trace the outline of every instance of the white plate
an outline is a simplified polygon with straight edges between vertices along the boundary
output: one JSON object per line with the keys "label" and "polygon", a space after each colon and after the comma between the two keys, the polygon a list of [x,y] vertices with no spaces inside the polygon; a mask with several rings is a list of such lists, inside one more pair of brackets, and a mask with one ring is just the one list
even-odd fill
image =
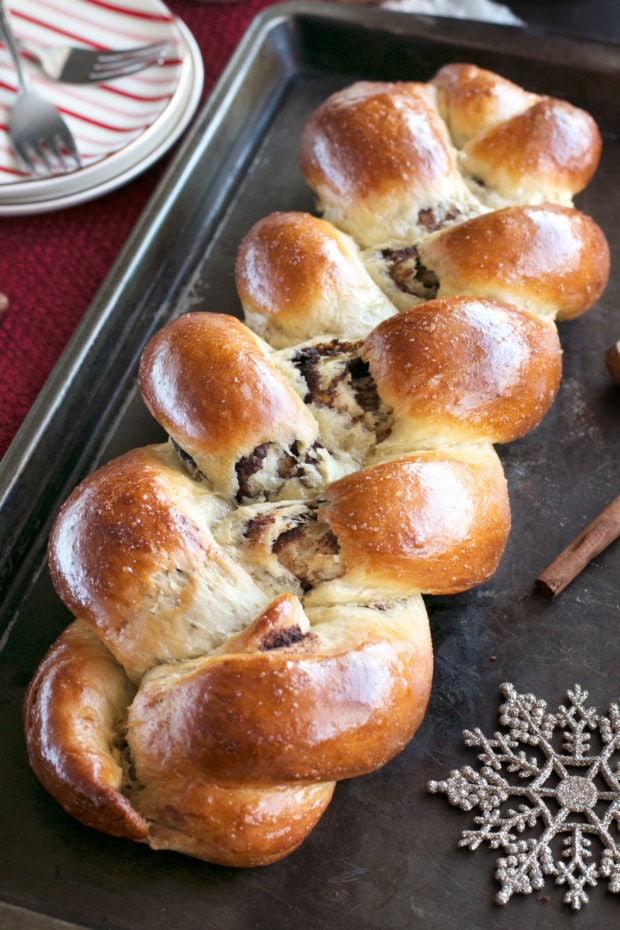
{"label": "white plate", "polygon": [[[201,95],[204,73],[200,52],[189,30],[157,0],[119,0],[116,1],[112,29],[106,25],[107,6],[85,0],[72,0],[70,19],[62,13],[63,0],[12,0],[12,20],[19,39],[41,45],[45,44],[41,38],[34,39],[30,28],[54,33],[54,41],[117,48],[163,40],[170,44],[166,64],[102,85],[63,85],[47,80],[33,66],[28,68],[38,90],[61,109],[73,131],[85,165],[80,171],[51,178],[22,180],[16,169],[6,131],[6,102],[14,96],[5,87],[6,50],[0,48],[0,215],[46,212],[97,197],[127,182],[163,155],[182,133],[195,111]],[[45,12],[54,27],[42,27],[38,22]],[[28,25],[28,30],[20,27],[20,15]],[[14,85],[14,71],[8,74]]]}

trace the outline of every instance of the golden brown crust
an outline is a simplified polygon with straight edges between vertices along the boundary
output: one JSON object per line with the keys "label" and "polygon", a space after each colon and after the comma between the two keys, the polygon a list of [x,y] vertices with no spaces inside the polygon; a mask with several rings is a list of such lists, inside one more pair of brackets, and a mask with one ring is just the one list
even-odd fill
{"label": "golden brown crust", "polygon": [[[412,676],[419,668],[408,665],[410,656],[397,654],[384,639],[339,656],[305,656],[292,663],[288,654],[273,656],[261,654],[224,661],[205,660],[192,676],[173,676],[174,688],[156,688],[151,681],[145,683],[131,711],[132,746],[141,777],[156,778],[174,761],[175,770],[184,777],[196,777],[201,772],[212,780],[269,784],[300,780],[335,780],[365,774],[380,766],[404,747],[421,721],[425,706],[411,719]],[[390,691],[390,702],[386,702],[385,691]]]}
{"label": "golden brown crust", "polygon": [[358,338],[396,310],[368,275],[353,240],[322,219],[301,212],[279,212],[258,221],[245,236],[239,249],[236,264],[236,283],[247,325],[277,348],[301,342],[319,333],[341,335],[349,339]]}
{"label": "golden brown crust", "polygon": [[332,781],[307,785],[294,783],[281,786],[258,786],[251,784],[233,787],[170,777],[161,781],[154,781],[140,791],[140,807],[149,824],[148,845],[154,849],[172,849],[214,863],[231,867],[254,867],[272,864],[293,853],[316,825],[331,800],[335,785]]}
{"label": "golden brown crust", "polygon": [[437,103],[439,112],[446,124],[455,145],[460,149],[472,138],[521,113],[540,100],[539,96],[528,92],[512,82],[492,72],[468,63],[452,63],[442,67],[429,83],[437,89]]}
{"label": "golden brown crust", "polygon": [[[147,675],[130,710],[128,737],[139,778],[146,783],[163,778],[173,765],[176,774],[191,780],[204,776],[221,784],[279,784],[292,781],[332,781],[373,771],[398,752],[408,742],[422,720],[428,698],[432,673],[432,651],[427,620],[423,613],[402,628],[383,623],[382,610],[368,608],[365,626],[353,622],[335,641],[324,635],[324,623],[315,625],[309,635],[286,645],[249,652],[227,652],[189,663],[182,667],[158,668]],[[295,598],[287,596],[285,608],[296,617]]]}
{"label": "golden brown crust", "polygon": [[232,632],[245,626],[267,599],[242,568],[215,543],[208,526],[209,498],[176,466],[168,448],[155,446],[128,452],[89,476],[66,500],[52,528],[49,550],[50,569],[53,582],[66,607],[95,630],[135,682],[155,663],[198,655],[220,643]]}
{"label": "golden brown crust", "polygon": [[47,791],[77,820],[104,833],[146,843],[154,849],[172,848],[218,864],[245,867],[270,864],[293,852],[313,828],[331,799],[335,783],[279,785],[217,785],[202,777],[197,781],[176,777],[169,771],[145,785],[129,786],[129,772],[123,772],[121,757],[128,708],[136,691],[106,648],[83,624],[76,620],[64,631],[48,653],[28,689],[24,709],[25,728],[31,767]]}
{"label": "golden brown crust", "polygon": [[427,233],[497,207],[517,204],[555,202],[570,205],[573,197],[588,184],[600,160],[602,139],[596,123],[587,112],[560,99],[532,94],[488,71],[468,65],[452,65],[440,70],[428,84],[400,82],[359,82],[330,96],[313,114],[304,128],[301,149],[302,172],[319,199],[318,207],[328,221],[351,234],[362,247],[411,244]]}
{"label": "golden brown crust", "polygon": [[546,201],[567,203],[589,183],[599,162],[602,144],[598,128],[590,115],[566,102],[552,98],[545,97],[528,109],[468,142],[463,151],[463,169],[468,174],[513,203],[541,203]]}
{"label": "golden brown crust", "polygon": [[507,442],[518,438],[537,426],[555,398],[561,377],[561,348],[555,327],[512,305],[493,300],[459,297],[447,297],[420,304],[382,323],[366,339],[363,351],[382,400],[393,408],[400,442],[410,448],[422,445],[436,446],[470,441]]}
{"label": "golden brown crust", "polygon": [[148,344],[141,361],[140,384],[146,403],[173,442],[127,453],[87,478],[63,505],[50,539],[50,570],[58,593],[78,619],[53,646],[28,689],[24,718],[33,770],[70,813],[101,830],[230,866],[254,866],[274,862],[293,851],[316,824],[332,796],[335,781],[376,770],[402,749],[423,720],[433,677],[433,651],[423,594],[453,594],[486,582],[499,564],[511,526],[507,486],[493,443],[513,440],[536,426],[552,402],[560,379],[561,353],[554,321],[582,314],[600,295],[609,273],[609,249],[598,226],[569,206],[512,206],[549,199],[565,204],[588,181],[600,154],[600,134],[588,115],[566,103],[534,94],[472,64],[444,66],[428,84],[360,82],[328,99],[313,115],[302,137],[302,166],[330,223],[303,213],[275,213],[254,225],[239,248],[235,280],[250,330],[232,316],[193,312],[170,323]]}
{"label": "golden brown crust", "polygon": [[[184,452],[191,457],[216,490],[227,496],[233,496],[238,487],[235,464],[269,442],[285,452],[300,444],[306,450],[317,440],[316,424],[299,398],[276,371],[254,335],[238,319],[225,315],[191,312],[164,326],[148,343],[140,362],[140,386],[146,405]],[[238,385],[238,390],[231,390],[231,385]]]}
{"label": "golden brown crust", "polygon": [[587,311],[600,297],[608,281],[610,266],[609,246],[601,229],[591,218],[573,208],[550,204],[503,208],[441,231],[421,242],[418,248],[421,261],[438,276],[440,295],[469,294],[506,300],[544,316],[561,320],[573,319]]}
{"label": "golden brown crust", "polygon": [[470,205],[470,198],[458,170],[445,128],[436,111],[427,85],[412,82],[386,83],[360,82],[333,95],[318,108],[305,126],[301,143],[301,166],[307,182],[317,194],[325,217],[365,246],[385,242],[406,240],[447,214],[466,212]]}
{"label": "golden brown crust", "polygon": [[[432,108],[424,85],[413,83],[382,83],[360,82],[332,96],[314,112],[302,135],[301,154],[302,169],[312,186],[313,180],[332,196],[337,195],[353,205],[358,198],[373,193],[390,195],[394,189],[414,183],[417,189],[433,184],[454,170],[454,164],[439,123]],[[415,167],[401,157],[410,145],[416,154]],[[412,127],[407,126],[407,114],[415,121],[415,128],[421,130],[422,138],[416,138]],[[432,150],[435,158],[427,157]]]}
{"label": "golden brown crust", "polygon": [[511,520],[505,479],[501,464],[492,448],[484,445],[458,452],[423,452],[373,466],[339,480],[326,488],[327,505],[321,514],[339,540],[342,558],[348,568],[348,577],[359,584],[365,578],[400,591],[416,590],[434,594],[456,593],[487,581],[496,569],[506,544]]}
{"label": "golden brown crust", "polygon": [[25,729],[30,765],[47,791],[73,816],[88,826],[109,834],[140,840],[146,836],[149,827],[122,792],[123,775],[119,749],[126,712],[135,690],[104,645],[80,621],[74,621],[61,635],[41,663],[27,691],[24,708]]}

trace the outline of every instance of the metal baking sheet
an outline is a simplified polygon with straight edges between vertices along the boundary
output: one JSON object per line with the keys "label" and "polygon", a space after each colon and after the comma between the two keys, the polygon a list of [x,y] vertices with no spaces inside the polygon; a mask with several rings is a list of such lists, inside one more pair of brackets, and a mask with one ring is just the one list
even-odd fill
{"label": "metal baking sheet", "polygon": [[[2,706],[0,888],[0,924],[4,929],[73,926],[115,930],[283,928],[358,930],[473,928],[564,927],[573,915],[550,878],[541,892],[515,897],[504,907],[494,904],[496,851],[459,849],[460,832],[471,825],[467,815],[427,791],[426,783],[477,759],[464,744],[462,730],[479,726],[489,737],[498,727],[501,683],[508,681],[557,707],[577,682],[590,693],[590,702],[602,712],[620,698],[619,545],[600,554],[561,596],[547,603],[533,589],[534,576],[617,494],[620,453],[619,393],[605,371],[604,352],[618,337],[618,194],[620,187],[620,49],[614,45],[488,25],[313,3],[293,3],[271,8],[256,21],[234,57],[0,468],[0,568],[3,590],[0,630],[0,701]],[[24,690],[42,655],[69,619],[52,590],[44,561],[49,523],[63,498],[83,475],[123,450],[163,438],[136,395],[136,364],[146,339],[169,317],[197,308],[240,315],[233,283],[233,263],[239,241],[254,221],[274,210],[314,208],[298,167],[298,133],[313,108],[331,92],[358,78],[427,80],[442,63],[461,60],[489,67],[535,91],[563,96],[591,111],[604,133],[604,154],[597,176],[577,204],[605,229],[612,247],[613,277],[599,305],[582,319],[561,326],[565,373],[558,399],[543,424],[529,436],[500,450],[509,482],[514,524],[509,545],[494,580],[475,591],[452,597],[427,599],[437,660],[432,697],[422,728],[405,751],[378,773],[340,784],[324,818],[297,853],[275,866],[247,871],[222,868],[99,835],[72,821],[40,787],[28,769],[20,719]],[[618,918],[620,902],[601,878],[583,914],[587,926],[605,926]]]}

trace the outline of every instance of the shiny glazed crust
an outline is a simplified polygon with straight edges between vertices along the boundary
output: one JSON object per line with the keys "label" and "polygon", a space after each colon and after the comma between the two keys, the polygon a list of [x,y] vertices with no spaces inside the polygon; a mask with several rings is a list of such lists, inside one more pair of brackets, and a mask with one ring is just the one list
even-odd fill
{"label": "shiny glazed crust", "polygon": [[60,636],[40,666],[29,688],[24,708],[29,757],[33,770],[47,790],[75,817],[87,825],[113,835],[142,840],[148,833],[148,826],[122,792],[123,778],[119,735],[135,690],[119,665],[105,647],[87,627],[75,620]]}
{"label": "shiny glazed crust", "polygon": [[600,156],[600,135],[589,115],[565,102],[540,96],[471,64],[446,65],[427,84],[360,82],[331,97],[310,117],[301,142],[301,166],[324,215],[278,212],[257,221],[241,242],[234,273],[245,323],[225,313],[193,312],[171,321],[152,338],[141,357],[139,384],[145,404],[170,437],[168,442],[126,452],[87,477],[68,498],[54,522],[49,549],[51,580],[74,620],[45,656],[26,694],[25,727],[31,766],[43,785],[71,815],[98,830],[229,866],[264,866],[292,853],[312,830],[329,803],[337,781],[377,770],[405,747],[425,716],[433,674],[433,651],[423,595],[449,595],[488,582],[500,563],[510,528],[509,490],[494,445],[519,439],[538,425],[553,402],[561,378],[561,348],[555,321],[575,318],[597,302],[609,274],[609,248],[599,226],[572,206],[572,196],[589,181]]}
{"label": "shiny glazed crust", "polygon": [[600,297],[607,283],[610,269],[609,245],[602,231],[591,218],[572,208],[554,204],[503,208],[438,232],[419,244],[420,261],[436,274],[439,281],[438,296],[464,294],[490,297],[511,302],[538,315],[561,321],[573,319],[587,311]]}
{"label": "shiny glazed crust", "polygon": [[307,182],[317,195],[321,214],[366,247],[410,243],[438,228],[502,206],[551,202],[567,204],[588,184],[599,162],[602,144],[598,128],[591,115],[563,100],[530,94],[494,74],[471,65],[447,65],[429,82],[359,82],[332,95],[316,110],[304,128],[301,145],[301,166]]}
{"label": "shiny glazed crust", "polygon": [[241,244],[236,261],[236,282],[247,325],[277,348],[302,342],[318,334],[345,334],[350,339],[359,338],[394,312],[392,303],[368,275],[356,244],[351,238],[323,220],[305,213],[279,212],[259,220]]}
{"label": "shiny glazed crust", "polygon": [[[207,321],[204,314],[192,314],[185,317],[182,324],[155,335],[144,351],[140,366],[140,379],[143,397],[149,409],[209,478],[215,490],[227,497],[232,495],[235,479],[230,469],[231,463],[266,442],[277,443],[280,448],[288,448],[295,440],[307,449],[319,438],[316,424],[295,392],[277,375],[255,336],[236,318],[218,315]],[[231,384],[242,383],[249,385],[247,390],[231,390]]]}
{"label": "shiny glazed crust", "polygon": [[400,442],[403,448],[442,446],[466,441],[498,443],[512,441],[526,434],[538,424],[554,400],[561,378],[561,349],[556,327],[513,305],[487,298],[444,297],[418,304],[378,325],[364,341],[363,357],[367,360],[381,396],[394,410],[395,427],[382,449]]}

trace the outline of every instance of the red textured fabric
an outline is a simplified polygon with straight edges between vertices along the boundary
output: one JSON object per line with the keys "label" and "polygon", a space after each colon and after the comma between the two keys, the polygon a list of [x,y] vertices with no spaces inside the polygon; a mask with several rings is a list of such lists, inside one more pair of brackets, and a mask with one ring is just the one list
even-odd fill
{"label": "red textured fabric", "polygon": [[[0,293],[8,297],[9,307],[0,317],[0,458],[4,454],[128,236],[170,160],[172,151],[156,165],[127,185],[99,199],[56,212],[34,216],[0,218]],[[170,0],[168,7],[184,21],[192,32],[202,52],[205,69],[205,98],[210,91],[253,18],[275,0],[244,0],[234,3],[211,3],[198,0]]]}

